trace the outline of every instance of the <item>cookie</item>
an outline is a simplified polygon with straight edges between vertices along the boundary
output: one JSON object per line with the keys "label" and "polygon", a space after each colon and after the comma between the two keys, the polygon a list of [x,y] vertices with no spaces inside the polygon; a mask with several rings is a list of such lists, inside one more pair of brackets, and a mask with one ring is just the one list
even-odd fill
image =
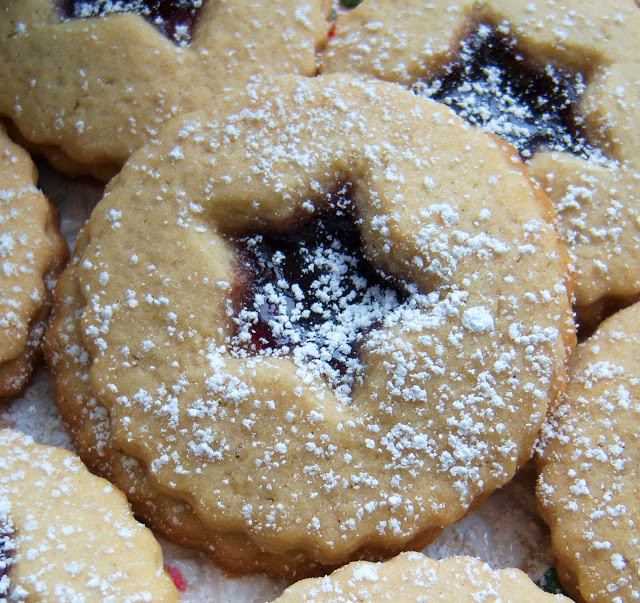
{"label": "cookie", "polygon": [[326,40],[327,23],[324,0],[315,0],[302,4],[288,0],[272,2],[179,0],[108,2],[101,0],[18,0],[4,3],[0,11],[0,114],[11,118],[22,137],[60,169],[73,174],[89,172],[103,179],[112,176],[132,152],[156,136],[160,125],[173,115],[193,110],[230,87],[247,81],[252,76],[292,73],[313,76],[316,72],[315,50]]}
{"label": "cookie", "polygon": [[509,147],[464,123],[447,108],[395,86],[340,77],[284,78],[234,93],[203,110],[169,122],[157,142],[135,154],[112,183],[84,229],[69,267],[59,281],[46,354],[55,378],[58,405],[85,462],[127,491],[138,514],[171,539],[205,549],[222,567],[241,572],[262,570],[287,577],[321,572],[356,558],[376,559],[424,545],[512,477],[530,455],[549,402],[563,386],[565,357],[573,342],[566,255],[552,225],[553,209]]}
{"label": "cookie", "polygon": [[292,585],[274,603],[316,602],[399,601],[414,602],[449,601],[454,600],[462,602],[490,601],[519,602],[570,601],[566,597],[546,593],[538,588],[525,573],[517,569],[492,570],[487,564],[471,557],[456,557],[440,560],[433,560],[419,553],[403,553],[385,563],[354,562],[322,578],[311,578]]}
{"label": "cookie", "polygon": [[56,212],[36,186],[36,170],[27,153],[9,140],[0,124],[0,400],[15,396],[25,387],[40,356],[40,346],[51,303],[51,291],[68,253],[67,246],[58,229]]}
{"label": "cookie", "polygon": [[540,512],[550,528],[559,577],[569,593],[588,601],[631,601],[640,598],[640,509],[638,497],[640,442],[638,427],[640,420],[640,305],[636,303],[606,320],[591,338],[580,344],[569,362],[570,382],[566,393],[557,407],[543,433],[538,490]]}
{"label": "cookie", "polygon": [[451,2],[440,0],[427,3],[410,0],[391,2],[366,0],[354,10],[337,18],[331,39],[323,56],[322,72],[356,72],[414,87],[415,91],[451,105],[467,119],[490,130],[516,145],[559,213],[563,237],[575,264],[577,311],[584,321],[594,322],[604,310],[627,304],[640,293],[640,230],[638,224],[640,150],[636,134],[640,127],[640,11],[632,0],[610,0],[594,3],[571,0],[564,2],[495,0]]}
{"label": "cookie", "polygon": [[134,519],[125,496],[105,480],[89,473],[76,456],[62,449],[37,444],[29,437],[14,430],[2,429],[0,435],[0,541],[1,595],[10,600],[77,601],[91,600],[112,601],[178,601],[177,591],[162,564],[162,552],[151,532]]}

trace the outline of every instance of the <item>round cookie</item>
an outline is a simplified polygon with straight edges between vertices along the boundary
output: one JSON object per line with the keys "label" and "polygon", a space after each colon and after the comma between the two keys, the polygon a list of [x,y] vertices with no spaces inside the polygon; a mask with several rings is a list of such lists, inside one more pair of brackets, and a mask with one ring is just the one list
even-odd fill
{"label": "round cookie", "polygon": [[354,562],[325,577],[306,579],[291,586],[273,603],[322,602],[342,603],[364,601],[429,602],[453,600],[468,603],[479,601],[496,601],[526,603],[560,601],[570,601],[566,597],[546,593],[538,588],[525,573],[517,569],[492,570],[487,564],[471,557],[456,557],[440,560],[433,560],[419,553],[403,553],[385,563]]}
{"label": "round cookie", "polygon": [[51,291],[68,253],[66,244],[58,229],[56,212],[36,186],[36,170],[27,153],[9,140],[3,127],[0,124],[0,400],[17,395],[26,385],[39,358],[41,343],[51,303]]}
{"label": "round cookie", "polygon": [[10,118],[25,141],[44,154],[58,168],[69,173],[90,173],[105,179],[113,175],[132,152],[156,136],[159,126],[173,115],[195,109],[231,86],[245,83],[252,76],[292,73],[313,76],[316,72],[315,51],[326,39],[327,26],[324,0],[312,0],[304,5],[288,0],[260,3],[244,0],[203,0],[147,2],[135,0],[129,2],[30,0],[6,1],[0,9],[0,114]]}
{"label": "round cookie", "polygon": [[[458,106],[460,112],[517,143],[519,135],[528,136],[530,126],[523,125],[523,114],[546,108],[538,118],[543,138],[552,126],[554,107],[563,107],[556,117],[575,133],[561,133],[558,144],[546,142],[527,150],[528,166],[558,210],[564,239],[575,265],[577,311],[582,320],[593,323],[606,308],[627,304],[640,293],[639,169],[640,155],[637,133],[640,128],[640,12],[633,0],[611,0],[595,3],[566,0],[560,3],[544,0],[464,0],[453,5],[444,0],[426,3],[416,0],[397,2],[366,0],[354,10],[337,18],[331,39],[323,55],[322,72],[355,72],[410,86]],[[472,80],[461,83],[455,92],[447,91],[448,79],[457,73]],[[512,80],[501,72],[503,58],[493,56],[496,49],[510,56],[506,66],[516,74]],[[489,67],[476,67],[464,62],[466,56],[484,57]],[[515,89],[521,87],[527,104],[520,105]],[[491,104],[499,110],[492,118]],[[551,103],[549,99],[559,92],[559,97]],[[565,142],[576,135],[580,141]]]}
{"label": "round cookie", "polygon": [[605,320],[591,338],[578,346],[569,363],[570,380],[566,395],[562,397],[543,432],[540,462],[540,475],[537,492],[541,514],[550,527],[559,577],[569,593],[588,601],[631,601],[640,598],[640,510],[638,496],[640,445],[638,430],[640,417],[640,304],[635,304]]}
{"label": "round cookie", "polygon": [[[552,226],[553,209],[508,146],[462,123],[450,110],[393,85],[337,77],[308,79],[291,77],[252,87],[166,125],[158,141],[135,154],[112,183],[82,233],[72,262],[59,281],[53,321],[48,333],[47,357],[55,377],[58,405],[85,462],[126,491],[139,514],[171,539],[207,550],[218,563],[237,572],[264,570],[284,577],[316,573],[353,559],[387,557],[408,548],[420,548],[509,479],[529,457],[548,404],[563,386],[565,357],[573,342],[565,253]],[[313,237],[334,227],[339,234],[318,246]],[[357,228],[339,232],[350,218]],[[303,242],[295,238],[301,229],[310,236]]]}
{"label": "round cookie", "polygon": [[0,477],[1,557],[5,566],[0,587],[8,600],[78,601],[85,600],[120,601],[178,601],[178,594],[171,579],[164,569],[161,549],[150,531],[135,520],[124,495],[105,480],[89,473],[76,456],[62,449],[37,444],[29,437],[14,430],[2,429],[0,433]]}

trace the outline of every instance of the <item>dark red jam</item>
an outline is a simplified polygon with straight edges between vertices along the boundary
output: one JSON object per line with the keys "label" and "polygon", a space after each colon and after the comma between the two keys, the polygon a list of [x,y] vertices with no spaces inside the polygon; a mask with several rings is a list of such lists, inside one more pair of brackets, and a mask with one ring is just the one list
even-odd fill
{"label": "dark red jam", "polygon": [[65,19],[86,18],[101,16],[117,13],[135,13],[140,15],[168,38],[178,44],[187,44],[191,39],[199,13],[206,0],[58,0],[59,11]]}
{"label": "dark red jam", "polygon": [[358,360],[358,347],[364,336],[405,300],[407,294],[393,281],[374,268],[363,252],[361,238],[349,199],[344,191],[324,211],[282,233],[263,233],[234,238],[242,263],[242,284],[235,315],[238,331],[237,340],[252,353],[274,353],[278,355],[292,355],[302,362],[314,365],[323,377],[328,378],[353,374]]}
{"label": "dark red jam", "polygon": [[581,74],[574,75],[549,65],[540,68],[529,64],[511,41],[488,26],[481,25],[461,43],[461,52],[457,59],[437,78],[429,82],[419,82],[413,86],[415,92],[446,104],[471,123],[494,133],[515,146],[524,158],[541,148],[565,151],[578,155],[589,155],[593,150],[588,146],[574,108],[585,87]]}

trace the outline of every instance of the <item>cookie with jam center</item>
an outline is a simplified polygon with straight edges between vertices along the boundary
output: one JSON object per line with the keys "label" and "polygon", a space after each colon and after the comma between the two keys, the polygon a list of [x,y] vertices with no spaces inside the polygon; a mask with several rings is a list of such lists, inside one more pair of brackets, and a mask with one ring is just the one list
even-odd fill
{"label": "cookie with jam center", "polygon": [[37,173],[29,155],[7,137],[4,127],[0,126],[0,399],[7,399],[20,393],[28,383],[35,365],[41,357],[41,345],[51,304],[52,291],[56,278],[68,256],[67,246],[59,230],[56,211],[45,197],[36,187]]}
{"label": "cookie with jam center", "polygon": [[640,421],[640,305],[636,303],[605,320],[592,336],[578,346],[569,363],[570,382],[566,393],[555,406],[543,433],[539,460],[541,473],[537,489],[540,512],[550,528],[560,581],[569,593],[586,601],[630,601],[638,598],[640,590],[640,508],[638,502],[640,439],[638,428]]}
{"label": "cookie with jam center", "polygon": [[607,313],[628,303],[640,295],[640,231],[638,225],[640,151],[637,134],[640,127],[640,12],[633,0],[609,0],[597,3],[495,0],[427,3],[410,0],[393,3],[365,0],[356,9],[338,17],[322,59],[321,71],[365,74],[411,87],[415,92],[447,104],[472,123],[501,136],[516,147],[558,211],[562,233],[576,270],[576,308],[587,332]]}
{"label": "cookie with jam center", "polygon": [[35,443],[30,437],[10,429],[1,429],[0,434],[0,518],[2,522],[0,542],[1,591],[6,600],[61,600],[178,601],[178,594],[171,579],[164,569],[161,549],[150,531],[135,520],[124,495],[105,480],[89,473],[78,457],[68,451]]}
{"label": "cookie with jam center", "polygon": [[313,0],[303,5],[290,0],[262,3],[220,0],[137,0],[121,2],[58,0],[21,0],[4,3],[0,11],[0,79],[4,84],[0,93],[0,114],[10,118],[21,138],[65,173],[90,173],[104,179],[111,177],[133,151],[155,137],[161,124],[172,116],[196,109],[229,87],[243,84],[252,76],[287,74],[315,75],[316,71],[316,50],[326,39],[327,24],[324,0]]}
{"label": "cookie with jam center", "polygon": [[87,464],[119,485],[129,496],[137,512],[169,538],[207,551],[217,563],[236,572],[261,571],[291,577],[320,573],[351,560],[384,558],[406,549],[422,547],[503,484],[529,458],[548,404],[564,386],[564,361],[573,341],[567,257],[553,227],[554,210],[509,146],[467,125],[449,109],[393,85],[337,76],[320,78],[286,77],[236,92],[200,111],[169,122],[155,143],[136,153],[113,182],[82,233],[71,264],[60,279],[46,348],[60,409]]}

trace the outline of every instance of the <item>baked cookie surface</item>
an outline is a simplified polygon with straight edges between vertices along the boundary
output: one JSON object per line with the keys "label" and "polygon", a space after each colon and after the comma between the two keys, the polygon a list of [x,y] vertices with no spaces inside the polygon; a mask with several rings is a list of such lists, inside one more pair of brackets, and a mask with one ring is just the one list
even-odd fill
{"label": "baked cookie surface", "polygon": [[1,429],[0,434],[0,516],[2,529],[0,536],[1,591],[6,600],[53,601],[178,601],[177,591],[163,566],[161,550],[150,531],[136,521],[124,496],[105,480],[89,473],[76,456],[64,450],[34,443],[30,437],[13,430]]}
{"label": "baked cookie surface", "polygon": [[524,572],[516,569],[493,570],[486,564],[472,557],[456,557],[440,560],[433,560],[419,553],[402,553],[395,558],[383,563],[354,562],[325,577],[303,580],[291,586],[273,603],[302,602],[331,602],[336,603],[366,601],[432,602],[453,600],[462,602],[493,601],[526,603],[560,601],[570,601],[566,597],[546,593],[538,588]]}
{"label": "baked cookie surface", "polygon": [[460,114],[514,143],[528,160],[528,166],[557,209],[565,242],[575,264],[577,312],[591,322],[606,305],[627,303],[640,293],[640,231],[638,225],[640,150],[637,133],[640,128],[640,12],[634,2],[617,0],[589,3],[572,0],[561,2],[496,0],[449,2],[442,0],[426,3],[412,0],[397,2],[366,0],[354,10],[339,17],[323,57],[322,72],[356,72],[414,87],[415,91],[452,105]]}
{"label": "baked cookie surface", "polygon": [[569,363],[570,380],[566,395],[553,413],[543,433],[538,494],[541,514],[550,527],[554,550],[558,560],[557,569],[563,584],[568,591],[589,601],[631,601],[640,597],[640,510],[638,496],[640,445],[638,426],[640,422],[640,305],[635,304],[607,319],[589,339],[579,345]]}
{"label": "baked cookie surface", "polygon": [[246,82],[251,76],[286,74],[314,75],[316,71],[315,51],[325,41],[327,27],[323,0],[312,0],[302,5],[291,0],[257,3],[246,0],[190,0],[186,2],[128,2],[21,0],[3,3],[0,13],[0,113],[12,119],[23,138],[36,147],[58,168],[67,172],[89,172],[103,179],[112,176],[132,152],[156,136],[159,126],[171,116],[197,108],[228,87]]}
{"label": "baked cookie surface", "polygon": [[67,257],[67,247],[58,229],[56,212],[36,186],[37,173],[29,155],[8,138],[4,129],[0,125],[0,399],[15,396],[25,387],[39,357],[41,344],[50,307],[52,291],[55,279]]}
{"label": "baked cookie surface", "polygon": [[[509,147],[463,124],[449,109],[390,85],[339,77],[308,79],[291,77],[247,89],[165,126],[159,143],[144,148],[125,165],[84,229],[71,264],[60,280],[46,355],[55,377],[59,408],[86,463],[127,491],[138,513],[170,538],[208,551],[216,562],[235,571],[263,571],[288,576],[311,574],[352,559],[385,557],[407,548],[420,548],[509,479],[529,457],[549,401],[563,385],[565,356],[573,341],[565,253],[550,222],[554,212]],[[306,281],[287,279],[287,265],[310,276]],[[256,272],[259,257],[272,259]]]}

